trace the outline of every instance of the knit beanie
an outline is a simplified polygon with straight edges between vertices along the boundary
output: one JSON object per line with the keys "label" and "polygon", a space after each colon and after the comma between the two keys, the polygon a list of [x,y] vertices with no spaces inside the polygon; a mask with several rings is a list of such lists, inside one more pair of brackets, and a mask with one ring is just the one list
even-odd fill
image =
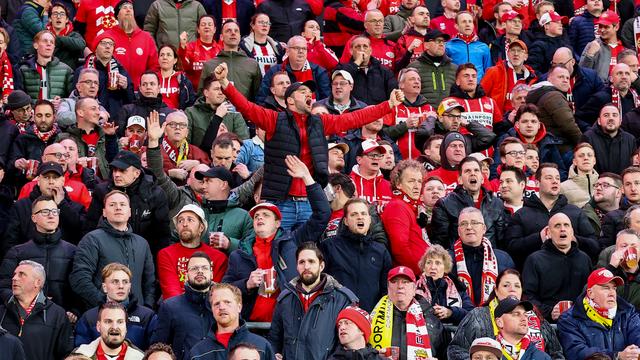
{"label": "knit beanie", "polygon": [[336,321],[336,325],[341,319],[347,319],[353,322],[363,333],[365,338],[365,342],[368,342],[371,334],[371,322],[369,314],[364,310],[356,306],[348,306],[339,313]]}
{"label": "knit beanie", "polygon": [[460,133],[455,131],[449,131],[445,136],[443,140],[440,148],[441,164],[442,167],[448,170],[456,169],[456,166],[452,166],[449,162],[446,157],[446,151],[448,147],[452,142],[457,141],[462,141],[466,149],[466,140],[464,136]]}
{"label": "knit beanie", "polygon": [[8,97],[6,107],[9,110],[13,110],[21,108],[27,105],[31,104],[31,97],[21,90],[14,90]]}

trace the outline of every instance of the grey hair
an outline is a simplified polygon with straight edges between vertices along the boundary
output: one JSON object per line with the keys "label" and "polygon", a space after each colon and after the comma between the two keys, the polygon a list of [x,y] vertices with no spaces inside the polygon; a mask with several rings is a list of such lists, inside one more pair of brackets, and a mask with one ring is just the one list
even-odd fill
{"label": "grey hair", "polygon": [[287,42],[287,48],[293,45],[292,44],[292,43],[297,40],[304,41],[306,44],[306,39],[300,35],[294,35],[296,36],[292,36]]}
{"label": "grey hair", "polygon": [[522,91],[527,91],[527,92],[531,91],[532,87],[526,84],[521,83],[514,86],[514,87],[511,92],[512,94],[516,94],[514,93]]}
{"label": "grey hair", "polygon": [[623,235],[630,235],[635,236],[640,242],[640,235],[634,230],[627,228],[620,231],[616,234],[616,242],[618,238]]}
{"label": "grey hair", "polygon": [[96,69],[92,68],[83,68],[79,73],[78,78],[82,77],[82,75],[87,74],[93,74],[99,77],[99,73]]}
{"label": "grey hair", "polygon": [[469,214],[476,213],[480,215],[483,219],[483,224],[484,222],[484,218],[481,211],[478,209],[474,207],[465,207],[459,212],[458,219],[464,214]]}
{"label": "grey hair", "polygon": [[626,229],[627,228],[630,226],[630,219],[632,212],[637,211],[635,210],[640,210],[640,205],[634,205],[630,207],[629,207],[625,213],[624,217],[623,218],[623,223]]}
{"label": "grey hair", "polygon": [[24,260],[20,261],[19,266],[22,265],[26,265],[31,266],[36,273],[39,278],[43,281],[43,284],[46,280],[46,272],[42,264],[39,263],[32,260]]}
{"label": "grey hair", "polygon": [[[179,116],[188,121],[189,120],[186,114],[181,110],[175,110],[167,115],[165,121],[166,122],[173,120],[173,117],[178,116]],[[171,116],[171,120],[170,118]]]}

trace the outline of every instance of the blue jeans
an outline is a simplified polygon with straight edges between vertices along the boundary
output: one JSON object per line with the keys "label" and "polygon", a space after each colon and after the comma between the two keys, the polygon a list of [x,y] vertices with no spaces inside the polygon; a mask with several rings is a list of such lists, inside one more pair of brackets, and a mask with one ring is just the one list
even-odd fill
{"label": "blue jeans", "polygon": [[274,203],[278,208],[282,214],[281,227],[285,230],[290,230],[305,223],[312,215],[312,210],[309,201],[296,201],[289,199],[281,201],[278,201]]}

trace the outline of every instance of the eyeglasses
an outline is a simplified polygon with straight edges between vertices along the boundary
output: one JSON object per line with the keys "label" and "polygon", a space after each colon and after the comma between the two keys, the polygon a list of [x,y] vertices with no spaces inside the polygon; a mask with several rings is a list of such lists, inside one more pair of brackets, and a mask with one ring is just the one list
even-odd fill
{"label": "eyeglasses", "polygon": [[342,87],[347,86],[350,84],[348,81],[336,81],[331,84],[334,86],[338,86]]}
{"label": "eyeglasses", "polygon": [[52,12],[51,15],[51,17],[66,17],[66,13],[64,12]]}
{"label": "eyeglasses", "polygon": [[445,113],[443,116],[450,118],[457,119],[459,119],[463,116],[459,115],[454,115]]}
{"label": "eyeglasses", "polygon": [[522,49],[509,48],[509,52],[512,54],[516,55],[520,54],[524,54],[526,51]]}
{"label": "eyeglasses", "polygon": [[484,223],[483,222],[475,221],[463,221],[458,224],[459,227],[464,228],[471,226],[475,227],[480,225],[484,225]]}
{"label": "eyeglasses", "polygon": [[113,47],[115,46],[115,42],[109,41],[104,41],[104,40],[99,42],[99,45],[101,45],[109,47]]}
{"label": "eyeglasses", "polygon": [[370,19],[372,20],[368,20],[365,22],[369,23],[382,24],[384,21],[384,19]]}
{"label": "eyeglasses", "polygon": [[166,125],[172,129],[185,129],[189,126],[187,125],[189,124],[183,123],[172,122]]}
{"label": "eyeglasses", "polygon": [[297,52],[306,52],[308,50],[307,47],[302,47],[292,46],[288,48],[290,49]]}
{"label": "eyeglasses", "polygon": [[88,85],[92,85],[99,86],[99,81],[87,80],[83,80],[85,81],[78,81],[81,83]]}
{"label": "eyeglasses", "polygon": [[517,151],[513,150],[515,151],[510,151],[505,154],[511,156],[515,157],[520,156],[524,156],[526,155],[526,151]]}
{"label": "eyeglasses", "polygon": [[371,159],[382,159],[384,156],[384,154],[366,154],[365,156]]}
{"label": "eyeglasses", "polygon": [[596,183],[594,186],[595,189],[600,188],[601,188],[604,190],[608,189],[608,188],[612,187],[616,189],[619,189],[619,187],[608,183],[602,182],[604,183]]}
{"label": "eyeglasses", "polygon": [[257,21],[256,24],[259,25],[266,26],[270,26],[271,24],[271,22],[267,21]]}
{"label": "eyeglasses", "polygon": [[211,270],[211,267],[208,265],[203,265],[201,266],[194,266],[188,267],[188,271],[191,272],[207,272]]}
{"label": "eyeglasses", "polygon": [[56,159],[61,160],[63,157],[68,159],[69,158],[71,157],[70,153],[61,153],[57,152],[59,153],[49,153],[44,155],[47,156],[54,156]]}
{"label": "eyeglasses", "polygon": [[17,109],[11,110],[14,112],[21,113],[25,113],[32,110],[32,107],[30,105],[26,105],[26,106]]}
{"label": "eyeglasses", "polygon": [[58,216],[60,213],[60,209],[42,209],[38,211],[33,214],[40,214],[44,216],[50,216],[48,215]]}

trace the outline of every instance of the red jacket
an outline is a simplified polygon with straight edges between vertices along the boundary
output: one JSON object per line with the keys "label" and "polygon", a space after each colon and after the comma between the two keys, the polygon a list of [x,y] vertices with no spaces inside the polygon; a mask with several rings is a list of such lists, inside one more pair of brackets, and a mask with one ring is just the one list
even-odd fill
{"label": "red jacket", "polygon": [[[399,56],[395,60],[395,66],[396,70],[404,68],[410,63],[416,60],[423,53],[425,49],[424,47],[426,42],[425,39],[425,35],[423,35],[418,32],[412,27],[408,32],[400,36],[396,43],[396,47],[395,51]],[[411,44],[416,38],[422,41],[422,42],[419,46],[413,49],[412,53],[408,59],[401,61],[407,54],[408,49]]]}
{"label": "red jacket", "polygon": [[[82,182],[71,179],[68,171],[65,175],[65,189],[70,199],[71,200],[82,205],[87,211],[92,200],[91,195],[86,187]],[[20,191],[18,199],[28,198],[31,192],[36,185],[37,187],[37,177],[31,181],[25,184]]]}
{"label": "red jacket", "polygon": [[507,83],[507,62],[500,59],[496,65],[487,69],[480,83],[486,94],[494,100],[499,108],[504,112],[512,110],[513,106],[511,102],[511,91],[516,84],[525,83],[532,86],[538,80],[533,69],[529,65],[525,65],[525,78],[517,81],[513,81],[510,87]]}
{"label": "red jacket", "polygon": [[338,64],[338,59],[334,52],[330,49],[321,41],[309,42],[307,42],[308,48],[307,59],[310,63],[314,63],[320,66],[325,69],[331,74],[333,70]]}
{"label": "red jacket", "polygon": [[364,31],[364,13],[354,9],[345,1],[334,1],[324,7],[324,23],[323,40],[326,45],[332,47],[343,47],[351,37]]}
{"label": "red jacket", "polygon": [[96,37],[97,42],[106,37],[110,37],[115,41],[114,58],[126,69],[130,76],[134,86],[134,90],[138,90],[141,75],[148,70],[154,71],[159,71],[158,53],[154,39],[149,33],[138,28],[129,36],[123,31],[121,27],[117,26]]}
{"label": "red jacket", "polygon": [[[396,54],[396,44],[392,41],[384,38],[375,38],[365,33],[365,35],[370,39],[372,51],[371,56],[379,60],[382,64],[391,70],[393,70],[396,58],[401,54]],[[346,42],[340,61],[342,63],[348,63],[351,59],[352,56],[350,48],[351,42],[355,36],[350,39]]]}
{"label": "red jacket", "polygon": [[94,42],[96,36],[117,25],[117,20],[113,10],[119,2],[119,0],[84,0],[78,3],[75,20],[86,25],[84,37],[87,45],[93,50],[95,49]]}
{"label": "red jacket", "polygon": [[206,45],[199,39],[195,40],[195,41],[188,43],[186,49],[178,48],[178,56],[182,64],[183,69],[188,78],[196,88],[200,82],[201,73],[205,62],[215,57],[222,49],[214,40],[211,44]]}
{"label": "red jacket", "polygon": [[[325,136],[338,134],[351,129],[359,128],[378,119],[383,117],[391,111],[388,102],[383,102],[375,106],[369,106],[364,109],[339,115],[323,114],[319,116],[322,122]],[[278,112],[257,105],[247,100],[233,85],[229,84],[223,91],[229,100],[242,115],[246,119],[250,119],[257,126],[265,130],[267,140],[271,139],[275,131],[278,114]],[[300,159],[306,164],[309,169],[313,169],[311,152],[306,133],[306,127],[307,115],[303,114],[293,113],[296,122],[300,132]],[[294,196],[306,196],[306,188],[302,180],[295,178],[292,182],[289,193]]]}
{"label": "red jacket", "polygon": [[184,293],[184,285],[187,275],[187,264],[189,259],[194,252],[199,251],[205,252],[210,258],[212,262],[213,281],[217,282],[221,281],[227,268],[228,263],[227,258],[223,253],[205,244],[201,244],[198,248],[187,248],[178,242],[159,251],[157,258],[157,266],[159,282],[164,300]]}
{"label": "red jacket", "polygon": [[394,267],[401,265],[409,267],[417,274],[422,273],[422,269],[418,268],[418,263],[421,257],[430,246],[423,236],[423,232],[417,222],[417,215],[411,206],[400,199],[392,199],[385,207],[381,215],[381,219],[387,232]]}
{"label": "red jacket", "polygon": [[351,171],[350,176],[353,181],[354,182],[357,196],[366,200],[371,203],[376,203],[380,205],[384,205],[390,201],[392,197],[391,186],[390,182],[384,179],[380,171],[376,177],[369,179],[365,179],[359,172],[359,165],[355,165]]}
{"label": "red jacket", "polygon": [[[436,116],[435,111],[431,105],[427,104],[425,99],[424,105],[416,106],[410,106],[406,105],[406,102],[394,108],[391,113],[384,117],[384,124],[388,126],[394,126],[403,122],[406,122],[410,114],[417,114],[424,117],[421,121],[426,120],[427,113],[434,112],[433,116]],[[421,151],[415,145],[415,132],[411,131],[408,131],[397,140],[397,143],[403,159],[415,159],[421,155]]]}

